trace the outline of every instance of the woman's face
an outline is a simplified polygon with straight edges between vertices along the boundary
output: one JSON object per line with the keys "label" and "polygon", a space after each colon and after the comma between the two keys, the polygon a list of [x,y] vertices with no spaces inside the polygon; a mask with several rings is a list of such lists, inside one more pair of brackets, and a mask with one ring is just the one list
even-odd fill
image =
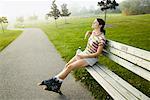
{"label": "woman's face", "polygon": [[99,21],[98,23],[97,19],[95,19],[92,24],[92,28],[96,29],[99,28],[100,28]]}

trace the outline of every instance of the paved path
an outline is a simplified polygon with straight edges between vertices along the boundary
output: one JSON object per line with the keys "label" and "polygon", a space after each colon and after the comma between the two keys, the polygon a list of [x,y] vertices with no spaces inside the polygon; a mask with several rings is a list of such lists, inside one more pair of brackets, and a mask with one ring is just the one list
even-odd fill
{"label": "paved path", "polygon": [[51,92],[42,90],[41,88],[37,86],[37,83],[44,79],[46,79],[57,74],[58,73],[62,70],[65,64],[58,52],[55,49],[51,42],[50,43],[47,37],[43,32],[43,31],[39,29],[34,28],[32,29],[25,29],[23,33],[13,42],[2,51],[0,53],[0,100],[94,100],[89,91],[79,82],[75,82],[75,80],[71,74],[67,77],[62,85],[61,91],[66,95],[63,96],[59,96],[61,95]]}

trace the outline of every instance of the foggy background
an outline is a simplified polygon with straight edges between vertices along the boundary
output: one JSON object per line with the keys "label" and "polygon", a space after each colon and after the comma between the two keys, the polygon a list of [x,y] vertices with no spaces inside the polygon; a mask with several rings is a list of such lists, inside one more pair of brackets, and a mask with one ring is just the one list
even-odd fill
{"label": "foggy background", "polygon": [[[21,16],[26,18],[26,17],[34,15],[38,16],[38,19],[44,19],[45,14],[46,14],[50,11],[52,2],[54,0],[0,0],[0,16],[5,16],[10,20],[17,18],[15,17],[19,17]],[[71,16],[76,16],[80,14],[83,10],[87,10],[92,9],[90,10],[94,9],[93,10],[100,8],[97,4],[100,0],[56,0],[56,3],[59,9],[60,9],[60,6],[64,3],[66,3],[69,10],[72,13]],[[125,0],[115,0],[119,3]]]}

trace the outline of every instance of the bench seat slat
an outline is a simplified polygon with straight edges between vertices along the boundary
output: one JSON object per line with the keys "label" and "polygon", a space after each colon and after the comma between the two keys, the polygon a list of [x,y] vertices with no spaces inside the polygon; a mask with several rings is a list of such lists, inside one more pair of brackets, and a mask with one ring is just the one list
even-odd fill
{"label": "bench seat slat", "polygon": [[140,49],[130,46],[120,43],[110,40],[106,40],[108,41],[108,45],[112,47],[120,50],[131,54],[142,58],[146,60],[150,61],[150,52],[149,52],[145,50]]}
{"label": "bench seat slat", "polygon": [[119,57],[113,54],[106,52],[103,54],[115,62],[126,68],[131,71],[142,77],[147,80],[150,81],[150,72],[142,68],[138,67],[138,66],[131,63],[123,59],[122,59]]}
{"label": "bench seat slat", "polygon": [[128,83],[121,78],[117,75],[111,71],[105,66],[100,64],[96,64],[96,66],[100,66],[98,67],[102,70],[115,80],[119,83],[122,84],[123,87],[125,88],[138,98],[138,99],[143,100],[150,100],[150,98],[148,97],[144,94],[138,90]]}
{"label": "bench seat slat", "polygon": [[116,99],[114,100],[126,100],[126,98],[124,97],[116,90],[106,81],[103,79],[104,78],[100,76],[94,69],[90,67],[86,67],[87,70],[93,77],[105,90],[114,98]]}
{"label": "bench seat slat", "polygon": [[150,61],[145,60],[136,56],[130,54],[114,48],[113,47],[109,47],[109,52],[110,52],[116,55],[129,61],[142,67],[150,71]]}
{"label": "bench seat slat", "polygon": [[119,83],[110,76],[108,75],[110,74],[108,74],[104,71],[102,69],[101,70],[99,66],[94,66],[92,67],[96,70],[94,71],[98,71],[96,72],[99,73],[100,77],[101,76],[114,88],[127,99],[129,100],[133,99],[131,100],[137,100],[139,99],[135,96],[129,91],[125,88]]}

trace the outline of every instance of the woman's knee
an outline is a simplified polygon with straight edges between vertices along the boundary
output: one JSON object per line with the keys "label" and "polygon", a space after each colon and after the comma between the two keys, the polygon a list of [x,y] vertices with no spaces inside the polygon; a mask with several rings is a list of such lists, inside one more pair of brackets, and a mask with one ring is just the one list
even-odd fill
{"label": "woman's knee", "polygon": [[65,66],[65,68],[70,64],[68,63],[66,63]]}
{"label": "woman's knee", "polygon": [[77,56],[75,55],[69,62],[65,64],[65,68],[66,67],[72,63],[76,61],[77,61]]}
{"label": "woman's knee", "polygon": [[65,68],[66,68],[72,64],[74,62],[65,64]]}

